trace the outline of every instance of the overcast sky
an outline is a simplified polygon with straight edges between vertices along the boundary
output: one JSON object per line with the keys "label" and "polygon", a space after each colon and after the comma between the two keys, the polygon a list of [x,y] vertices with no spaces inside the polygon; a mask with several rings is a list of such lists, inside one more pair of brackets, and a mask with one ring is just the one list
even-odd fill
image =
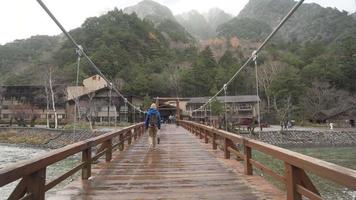
{"label": "overcast sky", "polygon": [[[55,35],[60,33],[60,31],[41,8],[38,4],[36,0],[1,0],[0,13],[0,45],[14,40],[27,38],[33,35]],[[43,0],[61,23],[68,30],[78,27],[82,24],[87,17],[100,15],[105,13],[115,7],[123,8],[137,3],[142,0]],[[172,10],[174,14],[178,14],[184,12],[194,9],[198,10],[202,12],[206,11],[213,7],[218,7],[236,16],[249,0],[154,0],[160,3],[167,6]],[[334,7],[340,10],[345,10],[351,13],[356,12],[356,0],[306,0],[306,3],[315,2],[325,7]]]}

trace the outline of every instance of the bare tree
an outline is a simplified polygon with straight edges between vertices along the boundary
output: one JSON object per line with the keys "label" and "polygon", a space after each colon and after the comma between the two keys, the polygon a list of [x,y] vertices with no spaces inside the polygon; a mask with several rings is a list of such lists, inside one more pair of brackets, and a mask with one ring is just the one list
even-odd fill
{"label": "bare tree", "polygon": [[175,92],[175,96],[179,97],[179,91],[180,91],[179,87],[180,81],[179,68],[180,67],[175,64],[171,64],[169,67],[168,71],[169,75],[169,78],[171,85]]}
{"label": "bare tree", "polygon": [[95,92],[94,92],[87,94],[88,100],[86,103],[87,104],[82,106],[85,107],[85,116],[89,123],[89,126],[92,131],[93,129],[93,116],[97,116],[97,115],[100,110],[101,106],[105,105],[105,103],[101,103],[99,102],[93,101],[95,96]]}
{"label": "bare tree", "polygon": [[291,98],[292,100],[292,98],[290,94],[284,98],[279,100],[279,105],[281,105],[282,106],[278,106],[277,101],[277,99],[274,95],[273,100],[274,109],[277,111],[278,116],[281,121],[285,121],[288,116],[289,112],[290,113],[292,106]]}
{"label": "bare tree", "polygon": [[302,101],[303,108],[307,116],[311,119],[317,120],[317,114],[324,110],[328,110],[343,111],[348,108],[356,105],[355,98],[348,93],[348,92],[331,87],[329,83],[321,82],[314,82],[309,90],[307,90],[306,95],[303,96]]}
{"label": "bare tree", "polygon": [[55,124],[54,128],[57,129],[58,127],[58,118],[55,104],[56,100],[55,102],[55,96],[53,88],[53,81],[54,81],[52,77],[53,73],[53,68],[51,65],[48,70],[48,78],[49,88],[51,96],[52,107],[54,114]]}
{"label": "bare tree", "polygon": [[258,77],[259,77],[258,81],[260,86],[262,86],[262,87],[267,99],[267,113],[270,113],[272,105],[271,104],[272,97],[270,93],[270,87],[272,83],[276,76],[277,75],[281,72],[284,67],[281,62],[274,61],[272,62],[271,62],[261,65],[258,70]]}
{"label": "bare tree", "polygon": [[49,106],[50,102],[49,97],[49,93],[47,84],[45,84],[45,88],[46,102],[46,127],[49,128],[50,128],[49,121]]}

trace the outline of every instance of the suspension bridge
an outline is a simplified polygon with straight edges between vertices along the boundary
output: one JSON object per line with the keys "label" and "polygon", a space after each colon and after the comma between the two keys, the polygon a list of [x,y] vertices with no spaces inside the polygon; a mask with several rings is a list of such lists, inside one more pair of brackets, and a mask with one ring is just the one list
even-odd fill
{"label": "suspension bridge", "polygon": [[[10,195],[4,198],[13,199],[31,199],[35,200],[52,199],[239,199],[243,200],[266,199],[277,199],[300,200],[305,198],[314,200],[323,199],[321,193],[310,178],[310,173],[341,185],[352,191],[356,191],[356,171],[285,149],[202,124],[189,121],[182,120],[179,110],[179,98],[170,98],[177,101],[177,125],[164,125],[160,133],[161,143],[157,149],[149,151],[143,123],[138,123],[120,130],[117,130],[49,152],[39,157],[10,165],[0,169],[0,187],[16,182],[16,186]],[[88,60],[91,65],[106,81],[108,86],[130,106],[139,113],[146,113],[130,103],[100,70],[80,46],[63,27],[41,0],[37,0],[42,7],[54,21],[72,43],[77,51],[78,59],[77,72],[82,57]],[[205,109],[216,97],[224,92],[226,97],[226,89],[244,67],[254,61],[257,75],[257,55],[274,35],[303,2],[303,0],[297,3],[260,46],[253,52],[251,56],[221,89],[202,106],[191,112],[197,112]],[[49,180],[46,175],[48,167],[69,157],[80,154],[81,158],[77,165],[63,174]],[[285,168],[281,171],[276,171],[265,165],[254,156],[255,152],[259,152],[283,163]],[[54,189],[57,185],[80,171],[82,176],[62,188]],[[285,190],[279,189],[256,173],[268,175]]]}

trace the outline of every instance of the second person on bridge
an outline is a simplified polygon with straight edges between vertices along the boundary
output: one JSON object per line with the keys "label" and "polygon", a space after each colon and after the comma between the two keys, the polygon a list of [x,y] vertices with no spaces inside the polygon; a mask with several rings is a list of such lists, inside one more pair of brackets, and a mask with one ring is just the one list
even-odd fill
{"label": "second person on bridge", "polygon": [[153,103],[147,112],[147,116],[145,120],[145,127],[147,131],[148,129],[149,138],[148,136],[149,142],[149,148],[151,149],[155,149],[157,137],[158,128],[159,130],[161,125],[160,122],[161,120],[159,110],[158,112],[156,104]]}

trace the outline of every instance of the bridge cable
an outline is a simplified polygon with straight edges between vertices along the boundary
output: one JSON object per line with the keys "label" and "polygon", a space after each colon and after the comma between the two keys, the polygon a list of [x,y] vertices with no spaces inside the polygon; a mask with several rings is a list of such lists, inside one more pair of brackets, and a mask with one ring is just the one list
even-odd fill
{"label": "bridge cable", "polygon": [[211,102],[209,102],[210,111],[209,115],[210,115],[209,119],[210,123],[211,126],[212,124],[212,109]]}
{"label": "bridge cable", "polygon": [[[78,113],[79,118],[80,116],[79,99],[79,92],[78,88],[79,80],[80,64],[81,58],[82,55],[80,50],[78,49],[76,49],[77,57],[77,62],[76,79],[76,90],[75,88],[76,95],[74,101],[75,102],[74,107],[74,117],[73,130],[74,136],[76,132],[77,120],[80,120],[78,119],[77,118],[77,111]],[[81,46],[77,46],[80,48],[81,48]]]}
{"label": "bridge cable", "polygon": [[225,114],[224,112],[225,124],[225,128],[226,132],[228,130],[227,128],[228,124],[227,119],[227,103],[226,105],[227,98],[226,100],[227,92],[227,84],[224,84],[223,88],[224,90],[224,106]]}
{"label": "bridge cable", "polygon": [[111,127],[111,114],[112,100],[112,88],[110,88],[109,95],[109,104],[108,115],[108,119],[109,127]]}
{"label": "bridge cable", "polygon": [[[122,95],[116,87],[113,87],[113,83],[107,78],[95,64],[85,52],[83,48],[80,48],[80,44],[79,46],[77,43],[72,37],[65,29],[61,24],[55,17],[47,7],[42,1],[43,0],[37,0],[37,1],[40,5],[52,19],[62,31],[66,36],[72,43],[75,47],[76,49],[80,49],[79,50],[84,57],[88,60],[91,65],[100,76],[106,81],[108,86],[112,88],[121,98],[126,99],[123,94]],[[128,103],[129,105],[134,108],[134,105],[129,102]],[[143,112],[145,111],[139,110],[139,112]]]}
{"label": "bridge cable", "polygon": [[[255,65],[255,69],[256,83],[256,93],[257,97],[259,98],[259,90],[258,75],[258,65],[257,60],[258,56],[255,52],[254,56],[255,55],[253,59]],[[257,104],[257,108],[258,120],[257,118],[259,128],[261,128],[261,120],[260,113],[261,115],[260,110],[260,99],[259,99],[258,99]]]}
{"label": "bridge cable", "polygon": [[[262,44],[256,49],[248,59],[236,72],[224,85],[226,84],[227,86],[231,84],[231,83],[242,70],[243,69],[253,60],[254,56],[260,52],[271,39],[286,22],[294,13],[302,4],[305,1],[303,0],[298,1],[287,14],[274,29],[266,38]],[[224,87],[222,87],[210,100],[203,105],[204,108],[209,102],[212,99],[216,97],[222,92],[224,91]],[[199,110],[200,109],[196,109],[191,112],[195,112]]]}

